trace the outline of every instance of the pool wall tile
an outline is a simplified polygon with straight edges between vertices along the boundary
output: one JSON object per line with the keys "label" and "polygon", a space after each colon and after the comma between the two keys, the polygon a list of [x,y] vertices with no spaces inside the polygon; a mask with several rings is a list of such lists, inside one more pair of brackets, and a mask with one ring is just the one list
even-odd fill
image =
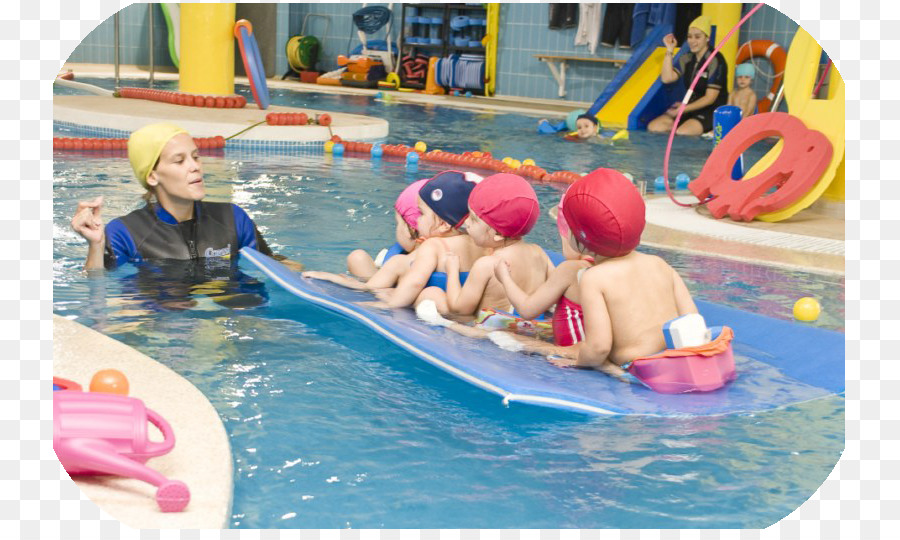
{"label": "pool wall tile", "polygon": [[[534,98],[558,99],[558,86],[546,65],[534,58],[533,54],[556,54],[568,56],[600,57],[628,60],[631,51],[599,45],[593,55],[586,46],[574,46],[576,28],[553,30],[548,28],[549,6],[545,4],[518,4],[503,4],[501,8],[496,91],[498,95]],[[276,70],[279,76],[289,69],[283,48],[289,36],[300,34],[306,19],[305,33],[319,38],[321,42],[319,70],[330,71],[337,68],[336,57],[359,44],[351,15],[362,6],[357,3],[278,4]],[[149,20],[147,4],[134,4],[120,10],[120,63],[146,66],[149,62],[148,45]],[[611,65],[576,62],[567,65],[566,100],[592,102],[617,73],[617,68]],[[740,30],[740,43],[755,39],[770,39],[787,48],[799,25],[776,9],[766,5]],[[109,17],[89,33],[69,56],[68,62],[112,64],[113,60],[113,18]],[[156,66],[173,66],[168,53],[166,23],[158,4],[151,4],[154,14],[154,58]],[[761,98],[770,86],[771,67],[768,62],[760,61],[753,88]],[[394,4],[395,24],[392,35],[396,42],[400,13],[400,4]],[[369,39],[384,39],[384,30],[380,30]],[[745,15],[754,4],[743,4],[742,11]]]}

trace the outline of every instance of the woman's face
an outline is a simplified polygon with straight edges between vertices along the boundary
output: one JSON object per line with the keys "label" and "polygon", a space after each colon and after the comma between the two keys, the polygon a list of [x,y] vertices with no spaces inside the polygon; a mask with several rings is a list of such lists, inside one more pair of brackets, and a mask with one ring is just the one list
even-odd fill
{"label": "woman's face", "polygon": [[394,212],[396,222],[395,235],[396,242],[408,253],[414,250],[416,246],[416,240],[418,236],[418,232],[410,227],[398,212]]}
{"label": "woman's face", "polygon": [[687,41],[690,51],[695,54],[703,51],[708,46],[709,38],[704,32],[697,28],[692,27],[688,29]]}
{"label": "woman's face", "polygon": [[182,133],[170,139],[161,152],[156,168],[149,175],[147,181],[149,185],[155,188],[157,196],[170,200],[199,201],[205,196],[205,189],[203,181],[202,168],[197,147],[189,134]]}

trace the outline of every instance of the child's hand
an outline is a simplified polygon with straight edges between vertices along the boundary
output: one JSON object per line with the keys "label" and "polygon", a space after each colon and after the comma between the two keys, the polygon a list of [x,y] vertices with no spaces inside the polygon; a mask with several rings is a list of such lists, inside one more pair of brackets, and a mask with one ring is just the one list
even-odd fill
{"label": "child's hand", "polygon": [[452,252],[446,251],[443,257],[443,262],[447,273],[458,273],[460,266],[459,259],[458,255]]}
{"label": "child's hand", "polygon": [[546,357],[548,361],[555,366],[563,368],[577,368],[575,359],[555,355],[551,355]]}
{"label": "child's hand", "polygon": [[666,112],[665,114],[672,118],[676,117],[681,104],[680,102],[677,102],[672,104]]}
{"label": "child's hand", "polygon": [[670,53],[674,51],[674,49],[677,45],[677,41],[674,34],[670,33],[663,37],[663,43],[664,45]]}
{"label": "child's hand", "polygon": [[494,266],[494,272],[495,276],[501,283],[505,283],[505,279],[506,280],[511,278],[510,273],[510,269],[509,264],[506,260],[502,259],[498,259]]}

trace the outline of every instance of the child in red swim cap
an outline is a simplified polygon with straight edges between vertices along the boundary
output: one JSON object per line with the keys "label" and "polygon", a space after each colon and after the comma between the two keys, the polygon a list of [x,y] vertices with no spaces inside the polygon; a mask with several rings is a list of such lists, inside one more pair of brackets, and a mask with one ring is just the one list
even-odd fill
{"label": "child in red swim cap", "polygon": [[653,354],[666,348],[662,329],[665,322],[697,310],[690,293],[678,273],[662,258],[634,251],[638,245],[645,225],[645,208],[643,199],[631,182],[620,173],[611,169],[597,169],[576,182],[567,191],[561,213],[570,229],[569,239],[577,250],[594,258],[594,265],[583,273],[578,284],[584,319],[584,341],[577,347],[560,351],[566,358],[553,363],[599,370],[624,379],[626,366],[636,358]]}
{"label": "child in red swim cap", "polygon": [[543,283],[553,265],[541,246],[524,242],[522,238],[534,227],[540,213],[537,197],[531,185],[521,177],[513,174],[502,173],[487,177],[474,188],[468,199],[469,214],[466,223],[466,232],[474,244],[485,250],[491,250],[491,256],[476,260],[463,287],[460,283],[459,274],[462,260],[454,251],[446,255],[447,279],[447,292],[427,289],[419,300],[434,299],[439,312],[466,315],[475,314],[485,309],[513,310],[502,286],[494,276],[494,266],[500,260],[510,265],[511,279],[529,294]]}

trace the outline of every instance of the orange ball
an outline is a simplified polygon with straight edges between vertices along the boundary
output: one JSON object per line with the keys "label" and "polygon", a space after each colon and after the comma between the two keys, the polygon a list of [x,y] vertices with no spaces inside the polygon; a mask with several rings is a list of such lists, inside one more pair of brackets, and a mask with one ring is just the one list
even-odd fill
{"label": "orange ball", "polygon": [[129,389],[129,384],[127,379],[123,373],[115,369],[105,369],[96,372],[92,378],[89,387],[89,391],[113,394],[128,395]]}

